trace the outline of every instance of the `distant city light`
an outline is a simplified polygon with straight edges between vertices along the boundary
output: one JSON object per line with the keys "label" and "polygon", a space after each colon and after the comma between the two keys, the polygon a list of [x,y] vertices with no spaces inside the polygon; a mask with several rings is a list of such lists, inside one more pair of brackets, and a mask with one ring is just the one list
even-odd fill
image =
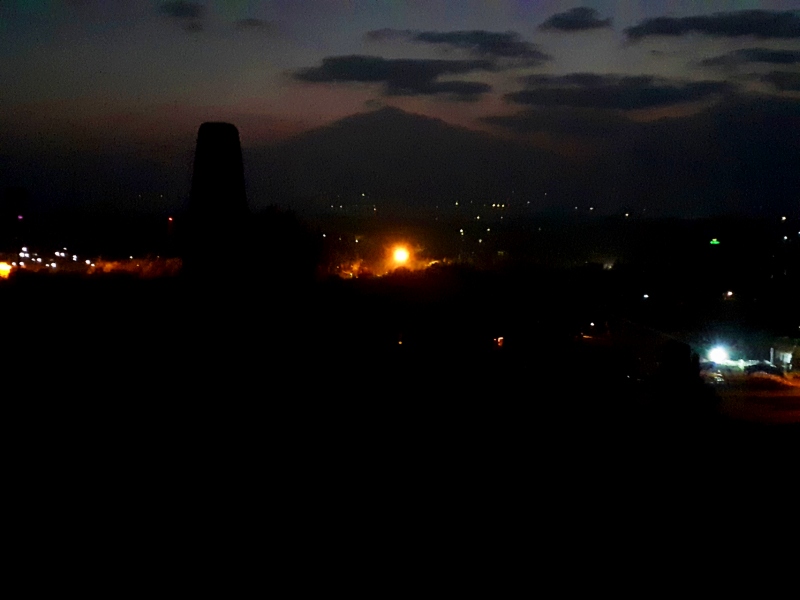
{"label": "distant city light", "polygon": [[784,221],[786,221],[786,216],[782,216],[781,220]]}
{"label": "distant city light", "polygon": [[649,295],[648,294],[644,294],[643,297],[644,299],[648,299],[649,297]]}
{"label": "distant city light", "polygon": [[12,267],[12,266],[5,262],[0,262],[0,278],[5,279],[9,277]]}
{"label": "distant city light", "polygon": [[729,297],[733,296],[733,292],[732,291],[728,291],[726,295],[728,296],[726,297]]}
{"label": "distant city light", "polygon": [[168,221],[171,222],[173,221],[173,217],[168,217]]}
{"label": "distant city light", "polygon": [[393,256],[394,261],[401,264],[406,262],[409,258],[409,253],[407,249],[403,247],[398,247],[394,249]]}
{"label": "distant city light", "polygon": [[718,363],[726,361],[729,359],[729,354],[723,347],[718,346],[711,349],[708,354],[708,359],[713,362]]}
{"label": "distant city light", "polygon": [[22,252],[26,252],[28,251],[27,247],[23,247],[21,248]]}
{"label": "distant city light", "polygon": [[18,220],[23,220],[23,216],[22,215],[18,215]]}
{"label": "distant city light", "polygon": [[719,245],[720,243],[718,239],[717,238],[713,238],[710,242],[711,245]]}
{"label": "distant city light", "polygon": [[89,260],[85,260],[85,264],[89,265],[92,262]]}

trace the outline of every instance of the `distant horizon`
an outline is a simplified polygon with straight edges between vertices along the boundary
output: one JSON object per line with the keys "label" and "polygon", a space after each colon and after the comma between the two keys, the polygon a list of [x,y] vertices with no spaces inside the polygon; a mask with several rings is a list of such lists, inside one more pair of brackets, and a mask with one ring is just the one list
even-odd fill
{"label": "distant horizon", "polygon": [[188,191],[197,127],[207,121],[233,122],[241,133],[251,205],[257,208],[295,197],[363,189],[423,206],[431,197],[484,196],[516,188],[528,190],[542,210],[550,210],[556,200],[534,197],[537,192],[556,194],[567,203],[591,198],[601,212],[645,208],[658,214],[693,215],[797,211],[800,196],[800,11],[795,0],[763,0],[736,11],[724,0],[676,6],[653,3],[624,4],[598,0],[587,6],[561,0],[537,3],[502,0],[493,3],[432,0],[423,4],[357,0],[345,3],[231,3],[212,0],[173,0],[113,2],[55,0],[44,4],[10,0],[0,5],[0,69],[6,75],[0,108],[0,187],[26,187],[38,207],[119,205],[125,213],[161,210],[138,203],[138,195],[164,194],[164,211],[177,211]]}

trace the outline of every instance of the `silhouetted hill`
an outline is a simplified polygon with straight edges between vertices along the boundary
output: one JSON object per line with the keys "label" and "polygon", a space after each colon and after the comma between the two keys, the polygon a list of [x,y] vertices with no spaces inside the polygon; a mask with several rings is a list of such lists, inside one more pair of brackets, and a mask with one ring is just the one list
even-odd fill
{"label": "silhouetted hill", "polygon": [[[354,197],[364,192],[378,201],[394,201],[413,209],[458,199],[502,199],[514,188],[516,198],[532,201],[532,210],[596,206],[603,212],[627,211],[629,207],[645,216],[679,215],[692,217],[723,213],[762,214],[793,210],[800,170],[790,168],[799,158],[797,106],[785,101],[740,100],[685,116],[645,122],[623,119],[600,129],[572,124],[569,141],[558,154],[529,143],[453,126],[443,121],[390,108],[354,115],[273,146],[247,150],[249,197],[258,206],[327,194]],[[557,139],[564,124],[531,111],[505,120],[497,130],[510,130],[542,140]]]}
{"label": "silhouetted hill", "polygon": [[257,204],[295,197],[306,197],[329,193],[350,197],[366,193],[377,200],[402,203],[411,207],[431,206],[455,199],[506,197],[512,188],[528,190],[547,181],[552,175],[551,167],[557,159],[553,154],[482,133],[453,126],[440,120],[409,113],[393,108],[385,109],[351,116],[319,129],[308,132],[274,147],[251,149],[244,163],[254,165],[247,174],[250,198]]}

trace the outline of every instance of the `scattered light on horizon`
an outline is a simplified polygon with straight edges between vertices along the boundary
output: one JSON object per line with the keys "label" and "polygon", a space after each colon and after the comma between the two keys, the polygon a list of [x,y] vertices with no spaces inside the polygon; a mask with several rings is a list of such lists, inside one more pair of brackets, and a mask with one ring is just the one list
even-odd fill
{"label": "scattered light on horizon", "polygon": [[719,363],[727,361],[729,358],[729,353],[722,347],[718,346],[711,349],[708,354],[708,357],[712,362]]}

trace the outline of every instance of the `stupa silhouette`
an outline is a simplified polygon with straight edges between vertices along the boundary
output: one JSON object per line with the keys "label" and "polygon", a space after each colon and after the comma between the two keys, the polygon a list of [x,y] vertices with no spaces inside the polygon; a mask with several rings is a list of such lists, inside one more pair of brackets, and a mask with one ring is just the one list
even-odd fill
{"label": "stupa silhouette", "polygon": [[199,127],[187,219],[186,246],[184,254],[184,270],[187,274],[196,275],[219,267],[215,275],[239,271],[234,267],[248,262],[247,250],[249,213],[246,195],[241,147],[238,130],[233,124],[219,122],[206,122]]}

